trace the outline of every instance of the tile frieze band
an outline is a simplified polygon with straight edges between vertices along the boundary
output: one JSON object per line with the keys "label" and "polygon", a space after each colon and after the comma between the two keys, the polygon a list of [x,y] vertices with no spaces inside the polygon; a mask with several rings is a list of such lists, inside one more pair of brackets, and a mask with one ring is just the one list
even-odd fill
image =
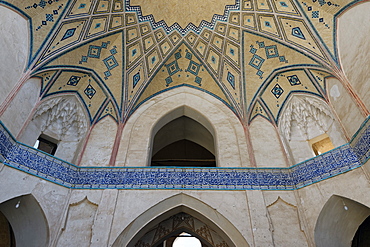
{"label": "tile frieze band", "polygon": [[18,142],[14,139],[4,125],[0,121],[0,162],[8,166],[63,186],[76,189],[177,189],[211,190],[295,190],[306,186],[349,171],[361,166],[370,158],[370,122],[368,118],[362,125],[350,142],[328,152],[288,168],[208,168],[156,167],[78,167]]}

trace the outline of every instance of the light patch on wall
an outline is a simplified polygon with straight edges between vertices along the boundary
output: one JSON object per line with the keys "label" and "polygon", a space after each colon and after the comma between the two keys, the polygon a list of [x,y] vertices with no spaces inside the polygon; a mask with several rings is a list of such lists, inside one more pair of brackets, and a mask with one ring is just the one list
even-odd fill
{"label": "light patch on wall", "polygon": [[340,96],[341,95],[339,89],[337,85],[333,85],[330,90],[330,96],[334,98],[336,98]]}
{"label": "light patch on wall", "polygon": [[321,135],[316,137],[310,140],[309,139],[309,143],[312,148],[312,149],[316,156],[334,149],[334,146],[332,142],[327,134],[323,134]]}

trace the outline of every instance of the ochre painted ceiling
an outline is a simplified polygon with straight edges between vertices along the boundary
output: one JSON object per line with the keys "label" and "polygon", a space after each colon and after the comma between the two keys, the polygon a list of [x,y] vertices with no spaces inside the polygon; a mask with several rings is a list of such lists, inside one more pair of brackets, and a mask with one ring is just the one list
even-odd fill
{"label": "ochre painted ceiling", "polygon": [[260,115],[273,122],[277,121],[282,107],[292,93],[305,93],[325,98],[325,77],[334,75],[339,69],[335,38],[336,18],[342,11],[356,2],[345,0],[226,0],[221,1],[209,0],[196,1],[180,0],[125,0],[22,0],[0,0],[0,4],[14,9],[29,19],[31,40],[29,61],[27,69],[31,75],[42,78],[42,98],[58,94],[74,93],[82,100],[93,124],[109,114],[118,122],[125,122],[140,105],[157,94],[182,86],[190,87],[208,93],[224,103],[244,122],[250,122],[255,116]]}

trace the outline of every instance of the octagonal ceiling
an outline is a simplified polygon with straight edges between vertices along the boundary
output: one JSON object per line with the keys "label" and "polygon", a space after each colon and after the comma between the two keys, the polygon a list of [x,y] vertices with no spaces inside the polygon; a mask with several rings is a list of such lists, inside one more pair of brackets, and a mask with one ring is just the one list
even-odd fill
{"label": "octagonal ceiling", "polygon": [[325,77],[333,75],[339,70],[335,39],[336,16],[356,1],[342,0],[327,1],[323,0],[232,0],[222,1],[206,0],[200,1],[98,0],[23,0],[0,0],[0,4],[13,8],[30,20],[30,56],[27,68],[31,75],[42,78],[41,96],[46,98],[56,94],[75,93],[83,101],[91,122],[95,123],[108,114],[118,122],[125,122],[134,111],[144,102],[155,95],[182,86],[190,87],[212,95],[230,108],[239,118],[249,122],[258,114],[273,122],[277,121],[281,110],[291,93],[306,93],[325,98]]}

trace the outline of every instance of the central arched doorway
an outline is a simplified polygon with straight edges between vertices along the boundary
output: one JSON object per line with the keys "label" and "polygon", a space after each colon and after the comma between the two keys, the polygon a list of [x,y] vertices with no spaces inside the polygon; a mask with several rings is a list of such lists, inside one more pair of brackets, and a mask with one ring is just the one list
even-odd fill
{"label": "central arched doorway", "polygon": [[112,247],[162,247],[173,246],[174,242],[184,233],[196,238],[201,242],[201,247],[235,247],[239,246],[248,247],[248,243],[235,226],[226,218],[216,210],[198,199],[183,193],[181,193],[163,200],[150,208],[141,214],[134,220],[122,231],[114,242]]}
{"label": "central arched doorway", "polygon": [[214,142],[213,136],[203,125],[189,117],[185,116],[181,116],[165,124],[155,135],[153,139],[151,166],[179,166],[214,167],[216,166]]}

